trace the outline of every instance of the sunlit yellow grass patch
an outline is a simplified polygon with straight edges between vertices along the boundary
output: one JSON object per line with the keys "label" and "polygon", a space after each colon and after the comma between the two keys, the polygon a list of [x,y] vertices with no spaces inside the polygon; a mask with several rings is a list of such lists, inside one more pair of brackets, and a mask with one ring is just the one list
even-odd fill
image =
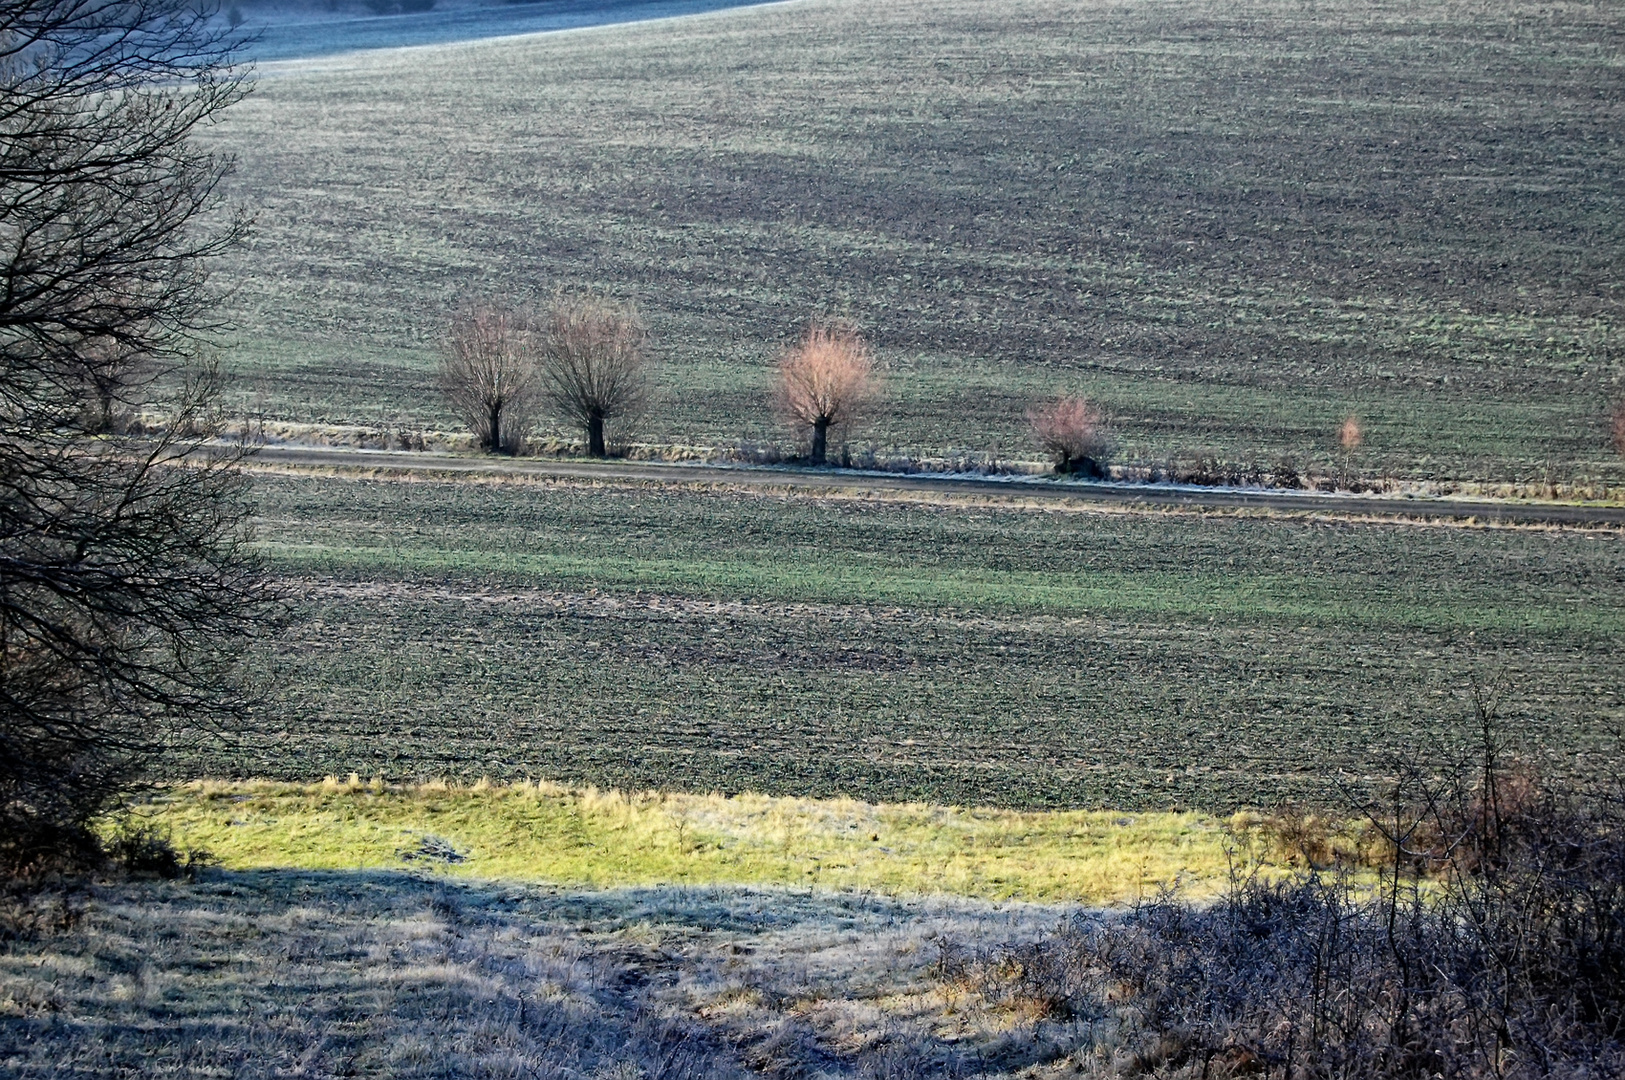
{"label": "sunlit yellow grass patch", "polygon": [[1192,813],[1024,812],[833,800],[580,790],[543,783],[390,785],[352,778],[315,784],[194,782],[142,808],[142,817],[170,832],[178,846],[207,849],[227,868],[345,869],[415,867],[453,875],[598,887],[668,884],[751,884],[863,889],[900,894],[947,893],[976,897],[1100,903],[1131,900],[1177,880],[1197,894],[1217,884],[1227,872],[1227,833],[1221,822]]}

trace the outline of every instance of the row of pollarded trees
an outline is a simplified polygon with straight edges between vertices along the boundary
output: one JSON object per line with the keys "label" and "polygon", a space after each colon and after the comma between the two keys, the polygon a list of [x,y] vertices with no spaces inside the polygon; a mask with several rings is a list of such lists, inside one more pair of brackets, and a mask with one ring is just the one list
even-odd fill
{"label": "row of pollarded trees", "polygon": [[[641,413],[649,394],[648,332],[633,306],[594,296],[560,294],[539,314],[488,302],[466,303],[455,316],[442,367],[442,386],[484,452],[518,454],[542,411],[583,432],[591,456],[607,456],[606,425]],[[831,429],[849,426],[879,396],[880,386],[870,348],[855,328],[845,323],[815,323],[779,359],[773,396],[779,412],[806,442],[808,464],[825,465]],[[1079,396],[1064,396],[1029,408],[1025,415],[1034,438],[1060,474],[1104,479],[1112,448],[1106,415],[1098,404]],[[1351,415],[1336,432],[1347,475],[1349,457],[1363,442],[1362,425]],[[1615,416],[1615,439],[1625,452],[1625,408]]]}
{"label": "row of pollarded trees", "polygon": [[541,317],[516,308],[485,302],[467,304],[456,314],[442,364],[441,385],[451,403],[472,430],[479,448],[491,453],[519,453],[540,412],[547,409],[585,432],[591,455],[606,456],[606,424],[638,413],[648,397],[647,331],[633,308],[595,297],[560,295]]}
{"label": "row of pollarded trees", "polygon": [[[469,426],[481,451],[518,454],[541,413],[546,412],[585,434],[589,455],[607,456],[606,425],[638,415],[647,403],[649,369],[646,328],[633,306],[594,296],[561,294],[540,314],[486,301],[467,302],[455,315],[442,364],[441,386],[457,412]],[[806,440],[810,465],[826,464],[831,430],[850,425],[880,394],[871,349],[855,328],[844,323],[815,323],[779,358],[773,395],[780,415]],[[1108,443],[1103,413],[1085,398],[1065,397],[1029,411],[1028,419],[1041,446],[1053,457],[1058,472],[1103,477]]]}
{"label": "row of pollarded trees", "polygon": [[[484,301],[465,304],[454,318],[441,368],[441,388],[474,435],[479,449],[492,453],[517,454],[543,411],[584,433],[591,456],[607,456],[606,426],[641,414],[649,397],[648,329],[632,306],[594,296],[560,294],[540,314]],[[812,325],[801,341],[780,359],[775,398],[784,417],[810,436],[809,462],[825,464],[830,429],[849,423],[878,390],[871,351],[856,330],[845,325]]]}

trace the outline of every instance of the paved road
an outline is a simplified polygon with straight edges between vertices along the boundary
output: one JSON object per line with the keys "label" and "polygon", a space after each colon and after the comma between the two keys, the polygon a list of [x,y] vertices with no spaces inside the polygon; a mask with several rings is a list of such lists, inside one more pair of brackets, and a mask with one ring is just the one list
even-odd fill
{"label": "paved road", "polygon": [[915,491],[1090,503],[1205,508],[1256,508],[1282,511],[1321,512],[1538,524],[1625,525],[1625,508],[1447,498],[1397,497],[1067,481],[906,475],[840,470],[735,467],[635,462],[590,462],[537,459],[506,459],[401,451],[360,451],[335,448],[266,446],[249,463],[423,472],[635,480],[683,484],[722,484],[809,490]]}

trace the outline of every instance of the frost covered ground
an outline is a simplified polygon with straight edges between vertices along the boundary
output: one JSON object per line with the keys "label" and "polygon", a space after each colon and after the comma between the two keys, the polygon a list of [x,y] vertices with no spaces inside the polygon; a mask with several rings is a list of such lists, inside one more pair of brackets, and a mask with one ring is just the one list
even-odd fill
{"label": "frost covered ground", "polygon": [[1089,1042],[1087,1026],[980,1006],[974,995],[935,976],[943,945],[990,944],[1043,934],[1069,914],[1067,908],[943,899],[906,901],[864,894],[773,890],[664,888],[586,892],[451,882],[406,873],[208,872],[198,882],[108,884],[76,897],[35,902],[40,929],[0,945],[0,1072],[8,1076],[562,1076],[637,1077],[997,1075],[1062,1067]]}

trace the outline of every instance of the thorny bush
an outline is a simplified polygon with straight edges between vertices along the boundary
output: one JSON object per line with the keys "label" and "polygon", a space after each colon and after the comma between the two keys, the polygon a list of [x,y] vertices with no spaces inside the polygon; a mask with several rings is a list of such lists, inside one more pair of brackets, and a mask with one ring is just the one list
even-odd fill
{"label": "thorny bush", "polygon": [[1523,1078],[1616,1076],[1625,1073],[1625,803],[1619,790],[1565,791],[1538,787],[1530,776],[1502,769],[1492,754],[1474,782],[1415,784],[1387,810],[1368,808],[1372,826],[1389,840],[1378,878],[1299,871],[1284,880],[1239,872],[1224,896],[1209,906],[1189,903],[1170,891],[1118,917],[1079,916],[1050,937],[1018,947],[945,954],[941,971],[996,1004],[1031,1016],[1091,1021],[1100,1049],[1089,1065],[1104,1074],[1177,1077],[1255,1075],[1297,1080],[1362,1077]]}

